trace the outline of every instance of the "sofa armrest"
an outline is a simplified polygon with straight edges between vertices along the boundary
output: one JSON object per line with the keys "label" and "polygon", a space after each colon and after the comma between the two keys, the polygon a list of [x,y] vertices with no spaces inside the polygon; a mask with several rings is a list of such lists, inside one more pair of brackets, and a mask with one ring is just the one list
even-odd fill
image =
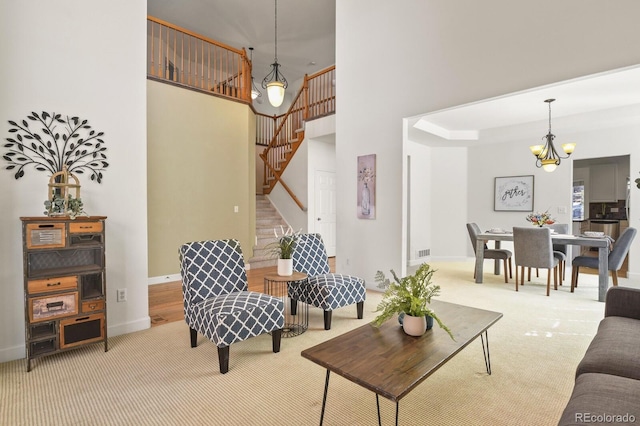
{"label": "sofa armrest", "polygon": [[614,316],[625,317],[635,319],[640,319],[640,289],[621,287],[611,287],[607,292],[606,296],[605,311],[605,317]]}

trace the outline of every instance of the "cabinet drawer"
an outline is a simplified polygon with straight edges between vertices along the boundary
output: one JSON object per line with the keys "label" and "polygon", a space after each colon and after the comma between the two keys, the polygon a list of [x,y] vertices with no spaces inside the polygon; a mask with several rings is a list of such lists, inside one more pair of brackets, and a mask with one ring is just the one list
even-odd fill
{"label": "cabinet drawer", "polygon": [[34,324],[29,326],[29,340],[41,339],[44,337],[56,336],[58,328],[56,321],[48,322]]}
{"label": "cabinet drawer", "polygon": [[57,350],[57,339],[55,337],[41,341],[33,342],[29,343],[29,348],[31,357],[50,352]]}
{"label": "cabinet drawer", "polygon": [[59,277],[47,279],[29,280],[28,283],[28,293],[32,294],[50,292],[64,290],[75,290],[78,284],[76,276],[69,276],[65,277]]}
{"label": "cabinet drawer", "polygon": [[26,225],[26,245],[28,249],[38,248],[64,248],[66,243],[65,232],[65,223],[30,223]]}
{"label": "cabinet drawer", "polygon": [[104,310],[104,300],[89,300],[91,301],[86,301],[82,302],[81,311],[84,313],[88,313],[96,311],[100,311]]}
{"label": "cabinet drawer", "polygon": [[104,314],[95,314],[76,318],[71,318],[60,321],[60,348],[64,348],[104,340]]}
{"label": "cabinet drawer", "polygon": [[30,323],[48,320],[55,318],[70,316],[78,314],[78,292],[72,292],[41,297],[28,298],[29,317]]}
{"label": "cabinet drawer", "polygon": [[103,222],[73,222],[69,224],[69,233],[98,233],[103,231]]}

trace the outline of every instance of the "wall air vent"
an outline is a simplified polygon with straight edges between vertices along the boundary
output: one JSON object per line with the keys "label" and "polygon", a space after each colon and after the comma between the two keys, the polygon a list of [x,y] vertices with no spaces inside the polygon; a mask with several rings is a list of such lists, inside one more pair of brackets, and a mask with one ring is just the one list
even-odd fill
{"label": "wall air vent", "polygon": [[422,258],[426,257],[430,255],[430,249],[422,249],[416,251],[416,258]]}

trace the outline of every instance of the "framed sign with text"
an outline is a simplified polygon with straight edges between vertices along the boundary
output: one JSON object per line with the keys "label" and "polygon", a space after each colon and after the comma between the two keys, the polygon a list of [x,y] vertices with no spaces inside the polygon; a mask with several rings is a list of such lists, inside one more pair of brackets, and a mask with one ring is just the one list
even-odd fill
{"label": "framed sign with text", "polygon": [[534,179],[534,175],[526,175],[522,176],[495,177],[494,204],[494,211],[533,211]]}

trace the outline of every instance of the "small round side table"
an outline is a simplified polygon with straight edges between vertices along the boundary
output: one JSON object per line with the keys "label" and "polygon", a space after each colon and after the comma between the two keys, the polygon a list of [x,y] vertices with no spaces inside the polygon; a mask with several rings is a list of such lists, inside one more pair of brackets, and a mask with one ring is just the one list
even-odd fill
{"label": "small round side table", "polygon": [[285,312],[285,323],[282,332],[282,337],[292,337],[297,336],[305,332],[308,328],[309,305],[301,301],[295,301],[289,297],[288,290],[290,286],[304,286],[307,282],[307,274],[299,272],[294,272],[289,276],[282,276],[275,274],[266,275],[264,279],[264,293],[281,298],[284,304]]}

